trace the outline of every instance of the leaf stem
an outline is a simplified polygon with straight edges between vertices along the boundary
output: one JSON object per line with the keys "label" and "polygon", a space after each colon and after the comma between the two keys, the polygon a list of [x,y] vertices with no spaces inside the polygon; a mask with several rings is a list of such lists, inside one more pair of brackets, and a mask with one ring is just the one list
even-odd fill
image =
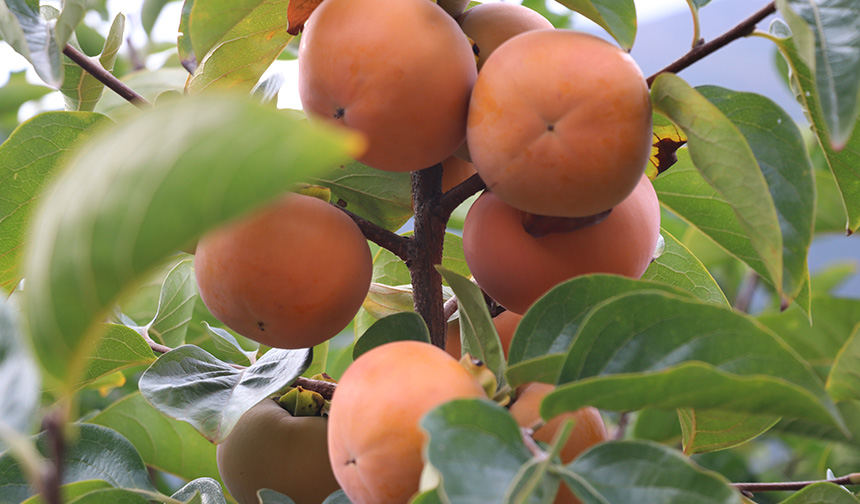
{"label": "leaf stem", "polygon": [[663,73],[676,73],[690,66],[703,58],[727,45],[733,41],[752,34],[757,24],[768,16],[776,12],[775,1],[770,3],[737,25],[718,37],[708,42],[697,45],[684,55],[647,79],[649,87],[657,76]]}
{"label": "leaf stem", "polygon": [[830,483],[840,485],[856,485],[860,484],[860,473],[853,473],[837,478],[821,480],[789,482],[776,482],[758,483],[754,482],[748,483],[733,483],[730,485],[741,491],[753,493],[757,492],[778,491],[796,491],[817,483]]}
{"label": "leaf stem", "polygon": [[147,100],[133,90],[96,62],[85,55],[67,43],[62,52],[70,59],[91,75],[117,94],[139,108],[145,109],[152,105]]}

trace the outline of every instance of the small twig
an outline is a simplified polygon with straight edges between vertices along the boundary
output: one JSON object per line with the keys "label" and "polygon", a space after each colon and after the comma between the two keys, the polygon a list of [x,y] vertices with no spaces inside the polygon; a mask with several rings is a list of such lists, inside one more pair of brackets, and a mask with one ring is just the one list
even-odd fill
{"label": "small twig", "polygon": [[629,412],[622,412],[619,417],[617,425],[613,438],[616,440],[621,440],[625,438],[627,428],[629,424]]}
{"label": "small twig", "polygon": [[755,482],[747,483],[733,483],[730,485],[741,491],[753,493],[757,492],[778,491],[796,491],[817,483],[830,483],[840,485],[856,485],[860,484],[860,473],[854,473],[837,478],[811,481],[783,482],[759,483]]}
{"label": "small twig", "polygon": [[536,459],[544,459],[549,455],[533,440],[534,430],[527,427],[521,427],[520,430],[522,439],[526,447]]}
{"label": "small twig", "polygon": [[751,270],[745,277],[739,289],[738,295],[735,300],[734,307],[737,311],[744,313],[748,313],[754,295],[759,283],[759,278],[758,274]]}
{"label": "small twig", "polygon": [[684,69],[735,40],[752,34],[757,24],[768,16],[776,12],[775,2],[770,2],[769,4],[725,33],[710,41],[696,46],[680,58],[648,78],[647,82],[650,87],[656,77],[663,73],[676,73]]}
{"label": "small twig", "polygon": [[42,420],[42,427],[48,438],[51,451],[50,456],[44,470],[44,475],[42,479],[43,487],[40,492],[46,504],[61,504],[62,500],[60,488],[62,483],[65,451],[64,423],[58,410],[53,410],[45,415]]}
{"label": "small twig", "polygon": [[[327,400],[331,400],[336,389],[336,383],[323,380],[317,380],[299,376],[292,384],[296,386],[300,386],[305,389],[314,391],[319,393]],[[144,338],[147,342],[150,348],[155,352],[162,354],[169,352],[173,349],[164,345],[160,344],[149,338]],[[246,366],[231,363],[230,366],[239,369],[247,369]]]}
{"label": "small twig", "polygon": [[337,205],[332,205],[342,211],[352,219],[358,226],[366,238],[371,241],[390,251],[402,260],[407,261],[409,253],[409,245],[411,238],[399,235],[373,223],[344,208]]}
{"label": "small twig", "polygon": [[453,297],[446,301],[443,306],[443,315],[447,322],[459,308],[457,296],[453,296]]}
{"label": "small twig", "polygon": [[486,188],[485,183],[477,173],[465,180],[442,195],[439,204],[439,211],[441,215],[447,217],[462,203],[471,196]]}
{"label": "small twig", "polygon": [[128,101],[139,108],[147,108],[151,105],[147,100],[133,90],[96,62],[74,48],[70,45],[66,45],[63,50],[63,54],[73,61],[83,69],[121,97]]}

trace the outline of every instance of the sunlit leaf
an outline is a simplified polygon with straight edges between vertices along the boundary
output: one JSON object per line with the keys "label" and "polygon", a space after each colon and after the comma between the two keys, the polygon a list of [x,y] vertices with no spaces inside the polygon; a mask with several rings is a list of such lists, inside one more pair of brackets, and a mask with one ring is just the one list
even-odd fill
{"label": "sunlit leaf", "polygon": [[581,14],[602,27],[625,49],[629,49],[633,46],[637,29],[636,8],[633,0],[556,0],[561,4]]}
{"label": "sunlit leaf", "polygon": [[[92,111],[102,96],[105,87],[103,83],[84,70],[65,55],[63,58],[64,74],[63,82],[60,89],[64,96],[67,110]],[[119,14],[112,24],[98,63],[108,71],[112,71],[123,39],[125,20],[125,15]],[[77,47],[74,37],[70,44]]]}

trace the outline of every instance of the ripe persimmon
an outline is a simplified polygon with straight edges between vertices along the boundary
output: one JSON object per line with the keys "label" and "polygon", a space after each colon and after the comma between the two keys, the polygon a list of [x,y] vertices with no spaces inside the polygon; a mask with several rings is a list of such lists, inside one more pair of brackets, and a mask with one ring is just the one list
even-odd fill
{"label": "ripe persimmon", "polygon": [[594,36],[567,30],[532,30],[507,40],[490,55],[480,72],[472,94],[468,116],[467,139],[472,162],[489,189],[507,204],[532,214],[561,217],[584,217],[601,213],[620,203],[636,186],[647,165],[652,141],[652,115],[648,87],[640,69],[629,54],[608,42]]}
{"label": "ripe persimmon", "polygon": [[362,132],[368,141],[368,149],[359,161],[378,169],[390,171],[412,171],[432,166],[450,156],[465,140],[465,124],[471,90],[477,74],[471,46],[454,19],[438,6],[427,0],[388,0],[382,9],[375,0],[327,0],[316,8],[306,24],[299,48],[299,96],[309,116],[339,123]]}
{"label": "ripe persimmon", "polygon": [[363,354],[346,369],[331,401],[328,442],[331,465],[336,478],[351,502],[358,504],[403,504],[419,490],[419,480],[423,468],[422,451],[425,435],[419,426],[419,420],[434,407],[456,398],[486,398],[483,389],[467,370],[444,351],[428,343],[412,341],[400,341],[382,345]]}
{"label": "ripe persimmon", "polygon": [[476,281],[488,295],[509,310],[523,314],[533,302],[556,284],[579,275],[594,273],[611,273],[636,278],[641,277],[653,257],[659,238],[660,216],[659,202],[651,182],[643,174],[634,191],[622,202],[614,208],[606,219],[599,223],[569,232],[555,233],[536,238],[527,233],[522,224],[524,212],[504,203],[496,194],[489,192],[482,194],[470,209],[464,222],[463,239],[465,258]]}
{"label": "ripe persimmon", "polygon": [[462,13],[457,19],[464,33],[472,40],[477,59],[477,64],[479,71],[490,54],[502,43],[514,36],[527,31],[542,29],[554,29],[552,23],[537,12],[520,4],[498,3],[484,3],[476,6]]}
{"label": "ripe persimmon", "polygon": [[372,258],[365,238],[355,223],[337,208],[317,198],[295,194],[290,194],[249,217],[232,223],[201,238],[196,249],[195,272],[202,300],[213,316],[240,334],[271,347],[288,348],[312,347],[332,337],[347,325],[361,306],[369,288],[372,272]]}
{"label": "ripe persimmon", "polygon": [[[598,409],[591,407],[585,407],[575,411],[561,414],[548,421],[535,431],[533,435],[533,439],[546,443],[551,443],[554,437],[566,420],[573,420],[575,424],[570,436],[561,450],[560,457],[562,462],[566,464],[573,460],[581,453],[593,445],[608,440],[608,435],[603,421]],[[551,385],[542,383],[531,383],[520,388],[517,398],[510,408],[510,412],[520,426],[531,427],[539,422],[540,418],[539,412],[541,400],[555,388]],[[564,484],[561,484],[553,504],[580,504],[580,502]]]}
{"label": "ripe persimmon", "polygon": [[319,416],[294,417],[274,400],[265,399],[244,414],[224,441],[216,447],[216,458],[219,472],[226,487],[240,504],[258,504],[257,491],[264,488],[272,489],[290,497],[298,504],[318,504],[339,488],[330,467],[327,448],[327,419]]}

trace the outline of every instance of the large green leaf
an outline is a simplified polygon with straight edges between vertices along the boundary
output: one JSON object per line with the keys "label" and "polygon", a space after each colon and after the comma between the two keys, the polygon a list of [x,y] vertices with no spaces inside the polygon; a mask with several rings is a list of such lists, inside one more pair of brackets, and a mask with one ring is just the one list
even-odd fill
{"label": "large green leaf", "polygon": [[684,452],[688,454],[709,452],[731,448],[737,446],[757,437],[767,431],[778,422],[779,418],[767,415],[760,415],[714,410],[702,411],[690,409],[679,409],[678,414],[680,419],[683,437]]}
{"label": "large green leaf", "polygon": [[[103,426],[88,424],[76,424],[76,437],[66,445],[63,459],[62,484],[88,480],[102,480],[107,482],[114,488],[156,492],[143,461],[129,441],[116,432]],[[25,478],[18,461],[7,452],[0,456],[0,472],[3,476],[3,480],[0,484],[0,502],[18,503],[32,496],[34,492]],[[51,440],[46,433],[36,436],[36,446],[45,457],[52,453]]]}
{"label": "large green leaf", "polygon": [[725,295],[715,280],[697,257],[692,252],[665,229],[661,229],[661,234],[664,240],[664,249],[661,255],[654,260],[640,279],[672,285],[688,292],[705,301],[721,304],[728,304]]}
{"label": "large green leaf", "polygon": [[752,149],[759,167],[764,175],[778,215],[783,243],[783,280],[782,291],[789,300],[795,298],[808,278],[807,257],[813,234],[815,202],[815,182],[811,163],[802,135],[792,118],[776,104],[766,97],[751,93],[737,92],[714,86],[697,88],[708,100],[717,106],[740,131]]}
{"label": "large green leaf", "polygon": [[561,4],[581,14],[607,30],[623,48],[628,50],[633,47],[637,29],[636,8],[633,0],[556,0]]}
{"label": "large green leaf", "polygon": [[584,453],[566,467],[561,476],[585,504],[626,504],[634,502],[638,504],[740,504],[740,494],[729,486],[727,480],[718,474],[703,470],[675,450],[661,445],[638,441],[616,441],[599,444]]}
{"label": "large green leaf", "polygon": [[74,387],[78,388],[121,369],[141,365],[147,365],[155,361],[156,357],[149,345],[139,333],[128,326],[116,324],[104,324],[100,327],[101,333],[90,354],[85,357],[84,363],[85,367],[82,378]]}
{"label": "large green leaf", "polygon": [[175,266],[164,280],[155,317],[146,327],[146,332],[150,338],[171,348],[179,346],[185,343],[187,330],[192,318],[195,304],[199,298],[191,259],[186,259]]}
{"label": "large green leaf", "polygon": [[56,41],[60,47],[64,47],[74,34],[74,30],[83,19],[88,8],[89,0],[64,0],[62,4],[62,9],[54,27]]}
{"label": "large green leaf", "polygon": [[[834,175],[840,190],[847,214],[847,229],[849,234],[860,228],[860,172],[857,168],[860,162],[860,131],[856,128],[845,140],[845,147],[839,151],[833,147],[827,133],[828,128],[826,119],[815,77],[815,67],[810,66],[810,61],[815,58],[815,41],[809,29],[804,30],[796,21],[792,26],[798,30],[792,35],[785,24],[777,22],[772,25],[773,39],[791,67],[792,81],[796,96],[807,112],[824,154],[825,161]],[[857,33],[848,36],[856,39]],[[783,7],[783,13],[790,12]],[[785,5],[785,0],[780,3]]]}
{"label": "large green leaf", "polygon": [[98,338],[100,322],[121,293],[175,251],[218,223],[242,214],[288,190],[290,186],[320,168],[347,157],[348,141],[344,133],[294,120],[274,110],[221,96],[217,99],[186,100],[154,110],[100,137],[75,159],[42,204],[27,251],[27,312],[33,344],[44,367],[63,382],[74,383],[83,371],[84,361]]}
{"label": "large green leaf", "polygon": [[506,362],[500,339],[494,325],[481,289],[465,277],[439,266],[438,270],[453,290],[457,298],[459,314],[462,348],[463,354],[468,353],[474,358],[481,360],[496,376],[498,388],[503,388],[506,382],[505,376]]}
{"label": "large green leaf", "polygon": [[854,328],[850,336],[842,347],[837,355],[827,381],[827,388],[831,396],[835,401],[854,400],[860,400],[860,377],[857,373],[857,369],[860,368],[860,322]]}
{"label": "large green leaf", "polygon": [[37,5],[33,6],[25,0],[6,0],[0,3],[0,37],[32,64],[40,78],[53,88],[59,86],[62,80],[61,46],[57,42],[52,24],[39,14]]}
{"label": "large green leaf", "polygon": [[[67,110],[92,111],[102,96],[105,87],[103,83],[84,70],[65,55],[63,58],[64,76],[60,90],[64,96]],[[112,71],[120,48],[122,44],[125,24],[125,15],[118,14],[111,26],[100,56],[98,60],[99,64],[108,71]],[[77,45],[73,37],[72,45]]]}
{"label": "large green leaf", "polygon": [[366,331],[362,334],[356,342],[353,351],[353,359],[357,359],[362,354],[378,346],[395,341],[421,341],[427,343],[431,343],[429,331],[422,317],[415,312],[402,312],[393,314],[378,320]]}
{"label": "large green leaf", "polygon": [[192,345],[185,345],[164,354],[140,377],[139,386],[143,397],[159,411],[167,416],[190,423],[195,429],[212,442],[217,444],[226,438],[243,413],[267,397],[284,388],[302,374],[312,361],[311,349],[292,350],[272,349],[249,367],[240,369],[217,359],[202,349]]}
{"label": "large green leaf", "polygon": [[818,483],[807,486],[796,492],[788,498],[780,502],[780,504],[859,504],[860,500],[849,491],[842,487],[831,483]]}
{"label": "large green leaf", "polygon": [[375,169],[354,161],[350,161],[338,165],[328,171],[312,177],[311,182],[330,188],[333,202],[387,229],[395,231],[401,228],[413,214],[411,195],[411,177],[409,172],[391,172]]}
{"label": "large green leaf", "polygon": [[602,408],[620,411],[631,411],[646,407],[714,409],[765,415],[803,418],[827,425],[845,427],[839,413],[811,368],[781,340],[754,320],[726,307],[704,303],[662,292],[640,292],[618,295],[593,308],[583,321],[568,354],[558,381],[562,385],[544,399],[541,412],[545,419],[589,404]]}
{"label": "large green leaf", "polygon": [[164,416],[147,402],[140,393],[136,392],[114,402],[87,422],[110,428],[118,432],[131,442],[140,454],[146,464],[156,469],[170,473],[185,479],[193,479],[205,477],[220,478],[215,461],[215,446],[197,432],[187,423]]}
{"label": "large green leaf", "polygon": [[[860,25],[860,6],[854,0],[821,0],[814,2],[806,0],[780,0],[777,5],[794,34],[805,41],[800,54],[806,66],[813,71],[818,100],[831,144],[838,149],[845,146],[855,125],[860,108]],[[810,58],[808,43],[814,40],[814,57]]]}
{"label": "large green leaf", "polygon": [[70,154],[77,150],[76,142],[90,134],[94,129],[109,122],[105,117],[98,114],[70,112],[44,112],[21,124],[0,147],[0,289],[9,292],[16,287],[21,278],[21,264],[22,246],[33,210],[47,189],[48,184],[63,168]]}
{"label": "large green leaf", "polygon": [[[510,485],[514,484],[522,466],[530,461],[532,455],[524,444],[519,426],[505,409],[489,401],[467,399],[448,402],[430,411],[421,421],[421,427],[430,434],[424,453],[427,460],[442,476],[442,491],[450,502],[463,502],[493,504],[504,502]],[[536,491],[526,503],[543,502],[555,493],[558,483],[558,478],[546,477],[540,483]]]}
{"label": "large green leaf", "polygon": [[730,206],[745,236],[762,262],[768,278],[780,294],[782,293],[783,261],[783,242],[777,212],[765,178],[760,169],[754,153],[741,131],[725,116],[721,110],[681,79],[672,74],[662,74],[653,82],[651,93],[654,109],[669,118],[685,131],[692,161],[703,177]]}
{"label": "large green leaf", "polygon": [[29,433],[36,415],[40,392],[40,379],[38,367],[25,343],[16,321],[17,317],[11,304],[0,297],[0,390],[5,391],[0,397],[0,426],[11,428],[20,433]]}
{"label": "large green leaf", "polygon": [[594,306],[620,293],[650,290],[663,290],[681,295],[689,295],[684,291],[667,284],[650,281],[638,281],[619,276],[599,274],[576,277],[553,288],[533,305],[520,321],[509,349],[507,379],[513,387],[533,381],[540,381],[555,384],[566,356],[583,319]]}
{"label": "large green leaf", "polygon": [[[194,49],[199,64],[187,85],[188,92],[194,94],[207,90],[233,89],[249,92],[259,80],[262,75],[293,37],[287,33],[287,0],[277,0],[265,2],[258,0],[241,0],[237,2],[224,3],[216,0],[195,0],[189,24]],[[206,26],[205,35],[195,40],[196,27]],[[200,51],[211,41],[214,45],[204,53]],[[230,23],[234,23],[228,32],[218,33]]]}

